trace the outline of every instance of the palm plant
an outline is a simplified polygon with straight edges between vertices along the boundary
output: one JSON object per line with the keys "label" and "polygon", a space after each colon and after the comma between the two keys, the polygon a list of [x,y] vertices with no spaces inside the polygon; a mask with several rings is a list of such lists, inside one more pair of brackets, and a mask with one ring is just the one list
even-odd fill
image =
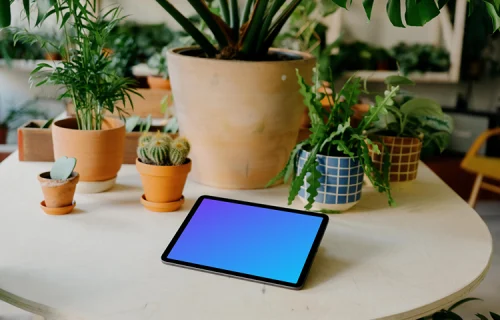
{"label": "palm plant", "polygon": [[[205,0],[187,0],[205,23],[216,39],[217,45],[213,45],[205,35],[184,15],[169,0],[154,0],[160,5],[189,33],[201,48],[205,56],[223,59],[238,59],[257,60],[266,59],[268,50],[288,20],[303,0],[247,0],[242,8],[239,7],[238,0],[218,0],[221,11],[220,16],[213,13]],[[406,6],[404,17],[407,26],[422,26],[437,16],[442,8],[450,0],[405,0]],[[72,6],[79,0],[23,0],[27,16],[33,2],[39,7],[37,22],[41,21],[46,14],[61,9],[60,3],[64,2]],[[405,27],[402,14],[402,0],[386,0],[387,15],[394,26]],[[492,21],[493,32],[500,28],[500,0],[467,0],[473,4],[481,1],[485,3]],[[0,27],[9,26],[11,18],[10,5],[13,0],[0,0]],[[362,0],[368,18],[370,19],[375,0]],[[321,0],[325,2],[330,1],[346,10],[353,0]]]}
{"label": "palm plant", "polygon": [[105,112],[117,113],[123,120],[128,113],[121,107],[116,106],[116,101],[121,101],[125,107],[127,101],[133,107],[130,94],[139,94],[131,88],[135,81],[118,75],[113,69],[112,60],[105,48],[111,32],[122,19],[119,7],[112,8],[98,18],[95,14],[96,6],[95,0],[78,1],[74,0],[58,0],[53,2],[55,7],[41,18],[42,21],[52,15],[56,15],[64,34],[66,41],[60,48],[57,44],[38,35],[32,34],[26,30],[17,32],[14,40],[32,44],[37,43],[47,50],[55,48],[62,53],[64,60],[57,64],[40,63],[33,71],[31,79],[38,87],[45,84],[60,85],[64,86],[58,99],[71,99],[75,107],[77,124],[80,130],[101,130]]}

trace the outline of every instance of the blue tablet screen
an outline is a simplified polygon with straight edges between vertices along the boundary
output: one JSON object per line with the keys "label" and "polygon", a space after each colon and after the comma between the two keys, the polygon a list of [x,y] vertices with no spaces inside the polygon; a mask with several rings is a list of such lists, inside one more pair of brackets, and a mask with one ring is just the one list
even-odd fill
{"label": "blue tablet screen", "polygon": [[290,212],[244,205],[235,203],[219,201],[211,199],[204,199],[168,255],[169,259],[241,273],[276,280],[293,283],[297,282],[307,259],[309,253],[322,223],[322,218]]}

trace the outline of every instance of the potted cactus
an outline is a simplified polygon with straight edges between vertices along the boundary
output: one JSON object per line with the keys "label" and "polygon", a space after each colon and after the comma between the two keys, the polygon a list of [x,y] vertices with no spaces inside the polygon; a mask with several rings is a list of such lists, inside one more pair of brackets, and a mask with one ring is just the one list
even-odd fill
{"label": "potted cactus", "polygon": [[[383,168],[383,155],[389,155],[391,162],[389,178],[391,182],[402,182],[415,180],[417,176],[420,157],[423,148],[443,152],[449,143],[453,129],[452,118],[444,113],[440,105],[434,100],[422,98],[416,98],[407,92],[399,94],[393,100],[394,104],[387,108],[387,113],[381,115],[377,121],[373,122],[368,132],[378,143],[380,153],[376,154],[372,148],[370,152],[374,163],[378,168]],[[395,85],[414,85],[413,81],[401,76],[390,76],[385,81],[388,88]]]}
{"label": "potted cactus", "polygon": [[173,139],[167,134],[158,132],[157,134],[146,133],[140,137],[137,153],[138,157],[136,161],[137,170],[139,171],[144,189],[144,194],[141,199],[141,203],[149,210],[157,212],[169,212],[178,210],[184,202],[183,191],[192,164],[188,156],[190,149],[190,144],[185,138],[181,137]]}
{"label": "potted cactus", "polygon": [[310,137],[296,145],[290,156],[287,164],[283,170],[267,184],[270,186],[282,179],[286,182],[291,181],[288,200],[290,205],[297,196],[305,203],[305,209],[313,209],[328,213],[348,210],[360,201],[365,173],[377,191],[387,194],[389,203],[393,204],[388,176],[388,157],[384,158],[385,166],[380,170],[374,164],[369,154],[370,147],[377,152],[378,146],[366,136],[366,129],[382,114],[386,113],[400,87],[392,87],[382,96],[377,96],[376,105],[367,112],[355,128],[351,123],[351,118],[356,112],[351,108],[357,101],[363,90],[362,80],[358,77],[353,77],[347,81],[341,90],[329,99],[330,109],[324,109],[321,102],[325,95],[317,91],[321,85],[316,73],[314,86],[308,86],[302,76],[297,72],[304,102],[308,108],[311,121]]}
{"label": "potted cactus", "polygon": [[73,200],[77,184],[80,178],[78,173],[73,171],[77,162],[75,158],[61,157],[54,164],[50,172],[41,173],[38,177],[44,197],[44,201],[41,202],[40,206],[45,213],[52,215],[63,215],[72,212],[76,204]]}

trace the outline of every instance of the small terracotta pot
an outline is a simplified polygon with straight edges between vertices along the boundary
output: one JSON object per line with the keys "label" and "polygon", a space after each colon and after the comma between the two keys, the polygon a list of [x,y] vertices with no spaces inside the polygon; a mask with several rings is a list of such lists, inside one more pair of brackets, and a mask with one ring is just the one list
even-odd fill
{"label": "small terracotta pot", "polygon": [[55,122],[52,127],[52,136],[54,147],[54,156],[56,160],[62,156],[73,157],[77,159],[77,163],[75,171],[79,172],[81,182],[95,182],[108,181],[115,178],[122,165],[124,156],[125,130],[124,124],[121,120],[112,118],[105,118],[103,122],[103,130],[77,130],[77,123],[75,117],[61,120]]}
{"label": "small terracotta pot", "polygon": [[164,79],[163,77],[155,76],[148,76],[147,79],[148,84],[151,89],[158,89],[171,90],[170,80],[168,79]]}
{"label": "small terracotta pot", "polygon": [[381,136],[371,139],[375,141],[378,139],[384,143],[385,147],[380,143],[377,143],[381,152],[380,155],[375,154],[370,147],[370,152],[374,165],[381,171],[383,167],[383,160],[385,152],[389,152],[391,161],[390,174],[390,182],[402,182],[415,180],[417,176],[420,157],[422,146],[422,142],[417,138],[382,136]]}
{"label": "small terracotta pot", "polygon": [[8,133],[8,128],[0,128],[0,144],[6,144]]}
{"label": "small terracotta pot", "polygon": [[54,180],[50,178],[50,172],[44,172],[39,175],[38,179],[42,188],[42,191],[44,195],[45,205],[48,208],[61,208],[71,206],[73,202],[76,186],[79,181],[80,177],[77,172],[73,172],[71,177],[66,180]]}
{"label": "small terracotta pot", "polygon": [[145,194],[144,197],[146,201],[154,203],[164,203],[178,202],[182,197],[183,190],[189,173],[191,171],[192,163],[189,158],[186,164],[178,166],[160,166],[145,164],[138,159],[137,158],[136,163],[137,170],[140,174]]}

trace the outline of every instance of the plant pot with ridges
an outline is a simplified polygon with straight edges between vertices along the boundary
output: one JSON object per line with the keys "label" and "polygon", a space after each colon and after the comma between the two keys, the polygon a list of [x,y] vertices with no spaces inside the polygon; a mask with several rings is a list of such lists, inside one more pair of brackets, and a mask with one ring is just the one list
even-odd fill
{"label": "plant pot with ridges", "polygon": [[141,179],[144,190],[144,194],[141,199],[141,202],[148,210],[158,212],[169,212],[178,210],[184,202],[183,191],[188,175],[191,170],[192,163],[188,156],[190,149],[190,145],[188,141],[182,137],[173,139],[167,134],[161,133],[154,134],[146,133],[141,137],[137,151],[136,167],[141,176]]}
{"label": "plant pot with ridges", "polygon": [[[192,48],[169,50],[168,57],[169,71],[181,136],[186,136],[193,146],[190,157],[193,161],[193,171],[190,177],[196,182],[215,187],[229,189],[252,189],[263,188],[270,179],[277,174],[286,163],[289,154],[297,140],[304,106],[296,79],[295,70],[299,70],[305,79],[311,79],[315,61],[313,55],[285,50],[271,49],[270,54],[277,61],[250,61],[207,59],[199,56],[199,50]],[[197,87],[196,94],[185,88]]]}
{"label": "plant pot with ridges", "polygon": [[[373,123],[372,127],[368,129],[372,136],[372,140],[378,144],[379,155],[374,149],[370,149],[370,154],[374,163],[379,169],[383,167],[383,157],[390,157],[390,172],[389,177],[391,182],[414,181],[417,177],[420,156],[424,148],[430,148],[443,152],[448,145],[453,128],[453,123],[451,117],[445,114],[439,104],[431,99],[419,98],[414,97],[408,90],[394,97],[393,103],[386,113],[380,115],[378,120]],[[412,81],[404,77],[398,76],[387,77],[385,81],[389,90],[395,86],[414,85]]]}

